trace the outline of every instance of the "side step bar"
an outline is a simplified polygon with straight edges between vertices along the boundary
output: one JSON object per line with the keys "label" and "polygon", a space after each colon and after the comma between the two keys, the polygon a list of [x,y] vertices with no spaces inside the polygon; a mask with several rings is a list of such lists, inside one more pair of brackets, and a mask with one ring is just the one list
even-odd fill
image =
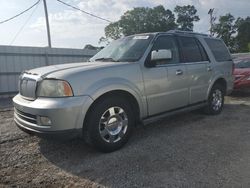
{"label": "side step bar", "polygon": [[178,109],[174,110],[168,111],[167,112],[152,116],[149,117],[142,120],[142,124],[145,125],[152,123],[159,120],[163,119],[167,117],[181,113],[195,110],[206,106],[207,104],[207,102],[203,102],[201,103],[197,103],[199,104],[192,105]]}

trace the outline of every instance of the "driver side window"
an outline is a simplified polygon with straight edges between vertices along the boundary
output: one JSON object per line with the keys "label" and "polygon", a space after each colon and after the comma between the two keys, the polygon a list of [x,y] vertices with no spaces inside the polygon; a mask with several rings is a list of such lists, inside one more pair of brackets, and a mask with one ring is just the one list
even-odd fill
{"label": "driver side window", "polygon": [[174,64],[179,63],[179,55],[178,48],[176,44],[175,40],[172,35],[171,37],[170,35],[168,36],[159,36],[156,40],[153,46],[152,51],[157,50],[155,51],[162,50],[170,50],[172,53],[172,57],[171,59],[159,60],[156,61],[156,65]]}

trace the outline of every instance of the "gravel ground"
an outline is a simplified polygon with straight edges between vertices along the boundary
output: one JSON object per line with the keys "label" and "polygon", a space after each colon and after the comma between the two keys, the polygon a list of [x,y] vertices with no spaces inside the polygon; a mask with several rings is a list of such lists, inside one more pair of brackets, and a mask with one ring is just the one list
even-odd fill
{"label": "gravel ground", "polygon": [[13,122],[13,109],[1,109],[0,114],[0,187],[63,187],[175,187],[250,187],[250,93],[235,93],[232,97],[227,97],[225,107],[223,113],[218,116],[208,116],[195,112],[187,113],[176,116],[145,126],[140,126],[134,129],[134,133],[129,142],[125,147],[118,151],[107,154],[100,153],[84,144],[81,140],[61,141],[44,140],[34,136],[30,136],[16,128]]}

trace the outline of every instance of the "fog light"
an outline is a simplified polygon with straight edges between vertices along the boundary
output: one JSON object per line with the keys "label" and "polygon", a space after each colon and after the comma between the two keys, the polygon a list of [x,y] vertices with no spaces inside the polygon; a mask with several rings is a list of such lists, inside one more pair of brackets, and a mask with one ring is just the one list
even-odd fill
{"label": "fog light", "polygon": [[51,121],[48,117],[42,116],[41,115],[40,120],[41,124],[44,125],[50,125],[53,123]]}

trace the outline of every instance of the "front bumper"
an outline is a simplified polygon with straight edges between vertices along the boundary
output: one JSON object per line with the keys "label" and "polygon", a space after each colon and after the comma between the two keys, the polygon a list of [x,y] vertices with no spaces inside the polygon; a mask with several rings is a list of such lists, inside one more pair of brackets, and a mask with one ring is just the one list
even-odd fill
{"label": "front bumper", "polygon": [[[18,94],[13,98],[14,110],[14,120],[19,128],[29,133],[33,133],[42,136],[51,136],[58,135],[63,137],[66,136],[81,136],[83,123],[87,110],[92,103],[92,99],[88,96],[81,96],[62,98],[37,98],[36,100],[32,101],[22,98],[22,96]],[[45,117],[50,118],[51,124],[47,125],[43,125],[40,117]]]}

